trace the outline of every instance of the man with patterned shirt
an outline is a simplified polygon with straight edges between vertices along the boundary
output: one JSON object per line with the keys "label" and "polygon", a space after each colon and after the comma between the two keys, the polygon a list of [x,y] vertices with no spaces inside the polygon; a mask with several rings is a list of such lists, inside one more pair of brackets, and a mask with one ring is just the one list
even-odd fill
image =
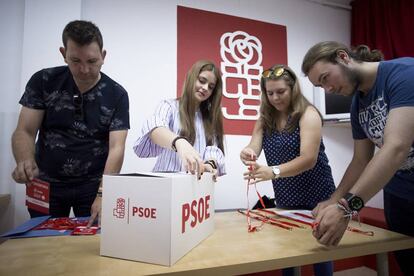
{"label": "man with patterned shirt", "polygon": [[[62,34],[63,46],[59,49],[67,66],[63,66],[44,69],[34,74],[29,81],[20,102],[22,106],[17,126],[12,138],[12,149],[17,164],[12,174],[13,179],[19,183],[28,183],[36,177],[50,183],[49,214],[53,217],[68,217],[72,207],[76,217],[91,216],[89,223],[90,226],[98,216],[101,209],[101,199],[98,193],[103,173],[116,173],[120,171],[123,161],[125,142],[129,125],[129,105],[128,96],[124,88],[100,71],[106,55],[103,45],[102,35],[96,25],[89,21],[76,20],[67,24]],[[30,217],[45,215],[29,208]]]}

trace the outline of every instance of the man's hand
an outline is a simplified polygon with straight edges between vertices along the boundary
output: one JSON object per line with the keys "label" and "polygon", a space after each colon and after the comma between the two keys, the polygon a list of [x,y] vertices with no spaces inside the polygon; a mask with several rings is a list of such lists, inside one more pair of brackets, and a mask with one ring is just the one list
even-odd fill
{"label": "man's hand", "polygon": [[336,204],[336,201],[332,199],[329,199],[318,203],[316,207],[312,210],[312,215],[315,217],[317,217],[320,211],[327,207],[328,206],[334,204]]}
{"label": "man's hand", "polygon": [[88,227],[92,226],[96,218],[98,218],[98,225],[100,228],[101,216],[101,208],[102,200],[101,196],[97,196],[94,201],[91,207],[91,215],[88,223],[87,226]]}
{"label": "man's hand", "polygon": [[35,160],[31,159],[29,160],[25,160],[21,162],[17,163],[16,167],[12,173],[12,178],[18,183],[26,183],[31,181],[39,175],[39,170],[35,161]]}
{"label": "man's hand", "polygon": [[330,205],[319,211],[318,215],[315,221],[316,226],[313,231],[313,235],[318,241],[320,243],[326,246],[337,246],[342,238],[347,227],[349,222],[349,218],[344,217],[344,212],[335,204]]}

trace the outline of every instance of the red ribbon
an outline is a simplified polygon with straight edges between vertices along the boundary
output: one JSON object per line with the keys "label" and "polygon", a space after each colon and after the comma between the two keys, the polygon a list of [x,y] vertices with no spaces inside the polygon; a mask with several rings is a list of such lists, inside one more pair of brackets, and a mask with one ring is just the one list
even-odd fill
{"label": "red ribbon", "polygon": [[[261,220],[260,219],[261,223],[260,225],[253,226],[250,219],[251,217],[257,220],[258,220],[257,217],[253,217],[250,215],[249,198],[250,179],[248,179],[247,184],[247,208],[246,213],[248,228],[248,232],[253,232],[258,231],[262,228],[265,221]],[[265,207],[264,203],[257,189],[256,184],[254,184],[254,186],[256,190],[256,192],[260,200],[262,206],[263,206],[264,209]],[[251,164],[249,167],[249,171],[251,171],[253,170],[253,166]]]}
{"label": "red ribbon", "polygon": [[[245,212],[239,209],[238,212],[246,216],[247,220],[248,228],[248,232],[252,232],[259,231],[263,227],[264,223],[270,224],[284,229],[291,230],[295,227],[300,228],[304,228],[301,226],[293,223],[280,220],[267,216],[256,211],[250,210],[249,203],[249,197],[250,179],[248,179],[247,184],[247,208]],[[281,215],[281,214],[271,210],[267,210],[260,194],[257,189],[256,183],[254,187],[258,196],[261,205],[263,209],[257,209],[260,211],[270,214],[275,215],[278,217],[286,219],[308,225],[315,230],[319,224],[315,222],[311,222],[305,221],[287,216]],[[369,236],[374,236],[374,231],[365,231],[349,226],[348,225],[347,230],[353,232]],[[292,214],[299,216],[309,219],[314,219],[314,217],[301,213],[295,212]],[[251,222],[251,218],[262,222],[260,225],[253,226]],[[253,167],[251,164],[249,167],[249,171],[253,171]]]}
{"label": "red ribbon", "polygon": [[87,219],[82,220],[75,218],[62,217],[60,218],[51,218],[42,223],[38,226],[33,229],[34,230],[41,230],[45,229],[58,230],[71,230],[79,226],[85,226],[89,223]]}

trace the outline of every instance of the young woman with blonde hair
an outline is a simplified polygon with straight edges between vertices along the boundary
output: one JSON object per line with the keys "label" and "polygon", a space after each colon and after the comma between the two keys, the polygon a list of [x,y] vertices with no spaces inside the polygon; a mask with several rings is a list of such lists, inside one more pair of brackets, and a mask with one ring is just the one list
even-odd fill
{"label": "young woman with blonde hair", "polygon": [[141,133],[134,146],[135,153],[140,157],[158,157],[157,161],[153,170],[174,172],[181,171],[187,171],[200,176],[203,172],[208,171],[214,173],[214,179],[226,173],[224,163],[223,121],[221,108],[222,84],[220,71],[211,61],[201,60],[195,63],[187,73],[181,98],[162,101],[152,116],[143,125]]}
{"label": "young woman with blonde hair", "polygon": [[[276,65],[263,72],[261,80],[261,100],[260,117],[255,126],[250,143],[241,151],[240,156],[243,163],[253,169],[244,173],[245,179],[249,179],[251,184],[272,179],[275,196],[275,204],[277,208],[292,209],[306,209],[311,210],[321,201],[328,199],[335,189],[331,171],[324,149],[322,138],[322,118],[316,108],[302,95],[299,83],[295,74],[287,65]],[[332,275],[333,271],[332,262],[314,264],[315,275]],[[268,165],[261,165],[256,161],[263,148]],[[293,269],[283,269],[283,275],[293,275]]]}

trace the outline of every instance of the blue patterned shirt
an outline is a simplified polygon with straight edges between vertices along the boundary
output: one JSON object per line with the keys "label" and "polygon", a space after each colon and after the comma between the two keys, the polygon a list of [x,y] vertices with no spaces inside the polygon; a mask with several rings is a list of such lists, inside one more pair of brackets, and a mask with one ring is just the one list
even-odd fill
{"label": "blue patterned shirt", "polygon": [[129,104],[127,92],[121,86],[101,72],[101,78],[95,86],[88,91],[82,94],[82,106],[83,118],[79,119],[75,116],[76,108],[74,97],[79,91],[67,66],[63,66],[40,70],[32,76],[19,103],[27,108],[45,110],[44,117],[40,127],[35,150],[35,158],[40,171],[40,178],[50,182],[80,183],[90,181],[98,181],[102,176],[109,149],[109,131],[129,129]]}
{"label": "blue patterned shirt", "polygon": [[[320,147],[316,165],[311,169],[291,177],[285,177],[272,180],[275,197],[276,206],[280,208],[299,209],[313,209],[320,202],[329,199],[335,188],[333,179],[331,169],[328,163],[328,159],[324,151],[325,148],[321,138]],[[263,142],[262,147],[264,151],[267,163],[270,166],[286,163],[300,156],[300,129],[298,125],[294,132],[290,133],[286,131],[273,131],[270,135],[263,131]]]}

